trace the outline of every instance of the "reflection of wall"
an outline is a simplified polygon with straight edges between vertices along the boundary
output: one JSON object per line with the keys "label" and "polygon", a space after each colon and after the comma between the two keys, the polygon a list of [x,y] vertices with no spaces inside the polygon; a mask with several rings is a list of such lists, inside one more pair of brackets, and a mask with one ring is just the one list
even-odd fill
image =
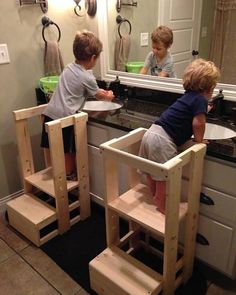
{"label": "reflection of wall", "polygon": [[[209,57],[210,49],[212,38],[213,24],[214,18],[215,0],[203,0],[202,9],[201,25],[200,29],[199,48],[199,57],[205,58],[208,59]],[[207,34],[206,36],[202,36],[203,31],[205,26],[206,30],[207,28]]]}
{"label": "reflection of wall", "polygon": [[[142,61],[145,59],[146,55],[151,49],[150,38],[151,33],[157,25],[158,21],[157,19],[158,11],[158,0],[152,0],[138,1],[138,6],[136,7],[122,6],[120,13],[117,13],[115,8],[116,4],[116,0],[108,0],[108,5],[109,43],[109,51],[110,63],[111,69],[114,69],[114,47],[115,41],[118,36],[117,26],[115,18],[119,14],[124,17],[130,21],[132,25],[131,42],[131,46],[129,58],[129,61]],[[140,33],[144,32],[149,32],[149,46],[141,47],[140,44]],[[122,32],[125,34],[128,30],[128,26],[122,24]],[[151,9],[147,9],[147,7],[151,7]]]}

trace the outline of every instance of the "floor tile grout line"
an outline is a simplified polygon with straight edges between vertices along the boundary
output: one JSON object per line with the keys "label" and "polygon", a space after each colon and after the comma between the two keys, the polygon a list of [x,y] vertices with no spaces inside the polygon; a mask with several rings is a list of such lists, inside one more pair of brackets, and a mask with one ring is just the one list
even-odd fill
{"label": "floor tile grout line", "polygon": [[[0,239],[6,243],[9,248],[13,250],[15,254],[21,257],[23,261],[27,263],[42,279],[48,283],[51,287],[59,293],[57,294],[63,295],[59,290],[52,285],[52,283],[51,283],[34,267],[19,253],[21,252],[18,252],[12,247],[7,243],[8,242],[1,238],[0,236]],[[25,249],[28,248],[28,247],[33,244],[30,243],[27,247],[23,248]]]}

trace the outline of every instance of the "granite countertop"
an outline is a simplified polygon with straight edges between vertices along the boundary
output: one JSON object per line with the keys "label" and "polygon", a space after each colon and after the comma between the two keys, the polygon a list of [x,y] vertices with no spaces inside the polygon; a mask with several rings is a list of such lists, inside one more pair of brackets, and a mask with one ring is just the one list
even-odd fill
{"label": "granite countertop", "polygon": [[[111,112],[109,113],[105,112],[101,112],[96,115],[96,117],[91,117],[89,114],[89,121],[95,122],[115,128],[126,131],[130,131],[139,127],[149,128],[153,122],[168,106],[163,104],[150,102],[135,99],[131,100],[131,98],[122,108],[117,111]],[[236,137],[231,139],[217,140],[210,140],[207,146],[207,155],[213,157],[231,162],[236,163]],[[232,129],[236,131],[236,126],[229,121],[223,121],[219,119],[213,118],[208,118],[207,120],[209,123],[213,123],[227,127]]]}

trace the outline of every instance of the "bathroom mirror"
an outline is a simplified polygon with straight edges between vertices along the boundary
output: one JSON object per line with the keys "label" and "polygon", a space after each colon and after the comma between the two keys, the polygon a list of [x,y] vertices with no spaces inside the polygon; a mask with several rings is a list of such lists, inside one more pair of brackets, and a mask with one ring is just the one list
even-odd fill
{"label": "bathroom mirror", "polygon": [[[118,75],[122,83],[129,85],[146,88],[155,89],[179,93],[183,93],[181,77],[175,78],[165,78],[148,75],[144,75],[122,71],[116,71],[114,68],[114,40],[118,35],[116,19],[118,14],[128,19],[132,25],[132,37],[130,42],[136,42],[130,52],[130,58],[134,61],[141,61],[151,49],[150,40],[150,32],[158,25],[163,24],[163,18],[169,13],[165,11],[164,4],[173,5],[174,1],[166,0],[137,0],[137,7],[130,6],[122,6],[119,14],[116,10],[116,0],[98,0],[98,14],[99,36],[103,44],[103,52],[100,58],[101,70],[102,78],[111,81]],[[216,0],[194,0],[193,7],[197,2],[201,4],[196,11],[195,19],[197,26],[195,38],[189,38],[196,43],[191,44],[192,48],[202,52],[199,56],[204,58],[208,58],[209,54],[212,29],[212,23],[214,16],[214,11],[210,13],[204,7],[204,5],[214,5]],[[236,101],[236,83],[226,81],[223,83],[219,83],[215,90],[215,95],[220,88],[224,90],[225,99],[229,100]],[[148,32],[149,46],[140,46],[140,36],[141,32]],[[183,0],[178,0],[175,10],[181,9],[181,4],[187,3]],[[201,12],[206,13],[205,22],[201,23]],[[138,7],[142,10],[139,18],[135,17]],[[133,41],[133,36],[137,31],[138,37]],[[123,0],[128,4],[130,0]],[[190,61],[193,57],[188,56]],[[126,30],[125,25],[122,29]],[[236,42],[235,39],[230,42]],[[158,19],[161,15],[162,19]]]}

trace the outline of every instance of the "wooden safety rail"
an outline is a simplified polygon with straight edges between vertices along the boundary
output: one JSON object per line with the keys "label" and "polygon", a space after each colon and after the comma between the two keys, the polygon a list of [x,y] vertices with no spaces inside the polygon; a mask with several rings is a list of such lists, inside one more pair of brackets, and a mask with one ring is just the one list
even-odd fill
{"label": "wooden safety rail", "polygon": [[[180,284],[185,283],[191,277],[193,266],[195,246],[195,240],[197,229],[200,193],[204,158],[206,150],[205,144],[196,144],[179,154],[175,157],[163,164],[156,163],[138,156],[138,152],[142,138],[147,129],[139,128],[124,136],[105,143],[100,146],[104,157],[106,196],[105,200],[106,218],[107,249],[90,262],[90,273],[91,287],[99,294],[113,295],[138,294],[158,294],[162,291],[164,295],[171,295]],[[131,256],[140,246],[144,241],[139,241],[139,231],[145,232],[152,236],[159,237],[164,244],[163,259],[163,274],[158,273]],[[161,177],[167,182],[166,215],[161,214],[153,204],[151,195],[147,186],[141,182],[140,174],[137,170]],[[119,196],[118,177],[118,167],[119,163],[127,164],[129,183],[129,189]],[[178,240],[179,222],[185,220],[185,241],[182,256],[178,259]],[[188,169],[188,179],[187,202],[181,203],[181,192],[183,168]],[[123,218],[129,222],[129,233],[124,237],[120,237],[119,218]],[[126,238],[128,242],[128,249],[122,251]],[[147,245],[146,249],[152,248],[148,243],[149,239],[146,239]]]}

